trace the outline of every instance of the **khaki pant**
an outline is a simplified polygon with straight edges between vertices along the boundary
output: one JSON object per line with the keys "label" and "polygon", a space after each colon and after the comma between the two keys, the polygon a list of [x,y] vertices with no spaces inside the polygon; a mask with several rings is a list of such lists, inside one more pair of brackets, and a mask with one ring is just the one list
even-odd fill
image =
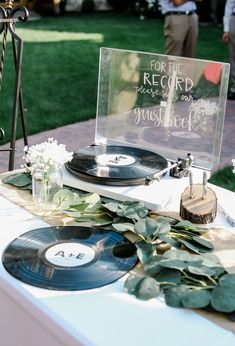
{"label": "khaki pant", "polygon": [[196,46],[198,34],[198,15],[195,13],[191,15],[177,14],[173,14],[165,17],[164,29],[165,43],[165,55],[171,55],[187,57],[194,57],[195,55]]}
{"label": "khaki pant", "polygon": [[235,92],[235,16],[233,15],[230,20],[229,37],[229,51],[231,68],[230,73],[230,91]]}

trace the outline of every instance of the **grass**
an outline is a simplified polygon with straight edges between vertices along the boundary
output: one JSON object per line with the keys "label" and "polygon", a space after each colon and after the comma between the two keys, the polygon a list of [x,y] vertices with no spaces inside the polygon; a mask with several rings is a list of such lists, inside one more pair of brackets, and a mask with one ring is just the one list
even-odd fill
{"label": "grass", "polygon": [[224,188],[232,191],[235,192],[235,175],[232,171],[232,166],[226,166],[224,167],[213,174],[209,180],[209,182],[215,185],[220,186]]}
{"label": "grass", "polygon": [[[26,23],[17,23],[16,32],[24,41],[22,72],[22,86],[27,125],[27,134],[32,134],[95,117],[96,111],[96,100],[98,76],[99,47],[110,47],[157,53],[164,53],[163,19],[149,18],[141,22],[138,17],[126,14],[104,13],[81,14],[75,16],[55,17],[45,17],[38,21],[30,21]],[[0,96],[0,126],[5,132],[5,137],[1,144],[8,142],[10,138],[12,104],[13,96],[14,76],[11,41],[8,41],[7,51],[3,75],[3,84]],[[222,41],[222,28],[218,26],[201,24],[200,29],[196,57],[204,59],[228,62],[228,53],[227,48]],[[21,137],[20,125],[16,137]],[[224,172],[222,172],[219,180],[224,180]],[[230,180],[235,178],[230,171]],[[234,184],[230,189],[235,190]]]}
{"label": "grass", "polygon": [[[96,111],[96,100],[98,72],[99,47],[110,47],[159,53],[164,53],[163,23],[162,19],[149,18],[141,22],[138,17],[126,14],[100,13],[91,14],[80,14],[76,16],[54,17],[45,17],[38,21],[32,21],[22,24],[17,22],[16,31],[23,40],[24,44],[22,71],[22,84],[27,123],[28,134],[35,133],[95,117]],[[14,75],[12,60],[11,44],[9,41],[4,68],[2,92],[0,96],[0,126],[6,131],[5,142],[9,142],[10,134],[10,122],[13,95]],[[227,61],[228,57],[227,50],[221,40],[221,28],[212,25],[208,26],[201,26],[198,44],[197,57],[202,58],[223,61]],[[20,130],[17,137],[21,137]]]}

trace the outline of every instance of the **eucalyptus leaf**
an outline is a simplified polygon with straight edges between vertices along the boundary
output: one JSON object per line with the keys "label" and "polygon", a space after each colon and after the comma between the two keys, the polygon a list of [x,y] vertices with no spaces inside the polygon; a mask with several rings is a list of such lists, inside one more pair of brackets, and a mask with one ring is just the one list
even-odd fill
{"label": "eucalyptus leaf", "polygon": [[198,227],[194,227],[194,229],[190,231],[193,233],[200,234],[202,235],[205,234],[209,232],[209,229],[208,228]]}
{"label": "eucalyptus leaf", "polygon": [[87,210],[92,211],[94,211],[98,209],[101,205],[101,200],[100,196],[96,193],[90,193],[82,196],[81,197],[82,202],[89,205],[87,209]]}
{"label": "eucalyptus leaf", "polygon": [[232,313],[235,309],[235,293],[234,286],[232,285],[227,285],[223,286],[217,287],[212,291],[211,298],[211,304],[214,309],[221,312]]}
{"label": "eucalyptus leaf", "polygon": [[88,210],[87,210],[89,206],[89,204],[83,203],[81,204],[74,205],[70,207],[64,211],[74,213],[78,212],[84,212],[84,211],[88,212]]}
{"label": "eucalyptus leaf", "polygon": [[147,238],[148,237],[152,235],[157,234],[159,229],[158,224],[155,220],[149,217],[141,219],[135,224],[134,228],[136,233],[143,236]]}
{"label": "eucalyptus leaf", "polygon": [[156,276],[157,281],[160,283],[161,288],[165,289],[168,288],[179,285],[181,282],[181,275],[180,271],[172,269],[165,269],[164,271],[160,271]]}
{"label": "eucalyptus leaf", "polygon": [[168,289],[165,294],[165,300],[166,304],[172,307],[182,307],[182,300],[185,295],[189,290],[189,288],[185,285],[179,285],[179,286]]}
{"label": "eucalyptus leaf", "polygon": [[194,231],[196,228],[191,222],[186,220],[181,220],[183,221],[180,221],[172,227],[175,229],[181,229],[190,230]]}
{"label": "eucalyptus leaf", "polygon": [[111,216],[110,218],[110,215],[106,214],[101,214],[97,216],[92,224],[93,226],[97,226],[97,227],[109,225],[111,224],[113,220]]}
{"label": "eucalyptus leaf", "polygon": [[[212,267],[214,271],[215,272],[214,277],[218,278],[219,277],[223,274],[224,276],[226,273],[226,271],[224,267],[222,266],[214,266],[216,267]],[[210,267],[209,265],[208,267]]]}
{"label": "eucalyptus leaf", "polygon": [[92,223],[94,220],[91,218],[90,217],[81,215],[80,217],[76,217],[75,220],[77,222],[87,222]]}
{"label": "eucalyptus leaf", "polygon": [[28,184],[28,185],[20,187],[18,188],[21,190],[27,190],[32,191],[32,184]]}
{"label": "eucalyptus leaf", "polygon": [[153,242],[154,241],[158,238],[160,234],[165,235],[170,231],[170,224],[166,222],[161,222],[159,223],[155,220],[149,217],[148,217],[140,219],[135,225],[134,228],[136,233],[144,237],[145,241],[149,242]]}
{"label": "eucalyptus leaf", "polygon": [[133,203],[128,205],[124,208],[122,208],[117,211],[117,215],[123,217],[134,220],[138,220],[145,217],[148,213],[148,209],[145,207],[143,203]]}
{"label": "eucalyptus leaf", "polygon": [[207,267],[203,265],[191,266],[189,265],[187,268],[189,272],[195,275],[205,276],[208,277],[213,276],[217,274],[216,270],[215,270],[211,267]]}
{"label": "eucalyptus leaf", "polygon": [[167,243],[173,247],[176,248],[180,247],[180,246],[177,240],[174,239],[169,236],[162,234],[160,234],[159,237],[160,240],[166,243]]}
{"label": "eucalyptus leaf", "polygon": [[207,228],[200,227],[196,227],[193,229],[193,233],[197,233],[202,235],[208,233],[209,229]]}
{"label": "eucalyptus leaf", "polygon": [[227,273],[223,266],[219,266],[217,267],[212,267],[215,273],[214,277],[215,276],[217,278],[221,276],[221,275],[225,275]]}
{"label": "eucalyptus leaf", "polygon": [[81,202],[81,200],[78,194],[71,191],[67,189],[64,189],[59,191],[54,195],[53,199],[53,203],[54,203],[61,209],[69,209],[69,207],[73,205],[80,204]]}
{"label": "eucalyptus leaf", "polygon": [[235,287],[235,274],[227,274],[223,276],[222,276],[219,281],[219,285],[222,286],[231,286]]}
{"label": "eucalyptus leaf", "polygon": [[135,291],[135,296],[139,299],[144,300],[148,300],[157,297],[160,293],[160,287],[158,282],[154,279],[150,277],[144,277],[137,283]]}
{"label": "eucalyptus leaf", "polygon": [[178,220],[175,219],[167,216],[155,216],[154,219],[158,222],[167,222],[172,225],[176,225],[174,224],[178,223]]}
{"label": "eucalyptus leaf", "polygon": [[80,213],[82,212],[76,211],[64,211],[64,213],[68,216],[76,219],[80,218],[82,214]]}
{"label": "eucalyptus leaf", "polygon": [[196,262],[201,261],[202,263],[202,257],[197,255],[191,254],[187,251],[178,249],[170,249],[164,253],[164,258],[173,259],[178,259],[183,261],[192,262]]}
{"label": "eucalyptus leaf", "polygon": [[172,231],[174,232],[186,234],[194,236],[197,235],[203,235],[209,232],[207,228],[199,228],[194,226],[191,228],[183,227],[176,227],[176,225],[172,225]]}
{"label": "eucalyptus leaf", "polygon": [[18,173],[16,174],[12,174],[8,176],[3,179],[3,182],[20,188],[25,187],[31,184],[32,183],[32,179],[30,174],[26,173]]}
{"label": "eucalyptus leaf", "polygon": [[151,276],[158,274],[162,269],[161,265],[160,267],[161,256],[159,256],[155,255],[150,258],[149,261],[145,262],[144,265],[144,269],[145,273]]}
{"label": "eucalyptus leaf", "polygon": [[191,241],[185,240],[178,238],[178,242],[180,243],[190,250],[198,254],[199,254],[211,251],[211,249],[205,247],[200,244],[199,243],[192,240]]}
{"label": "eucalyptus leaf", "polygon": [[162,260],[160,263],[161,266],[165,268],[169,268],[179,270],[181,271],[185,269],[186,267],[187,269],[187,264],[183,261],[175,259],[165,259],[167,260]]}
{"label": "eucalyptus leaf", "polygon": [[156,246],[147,243],[143,241],[136,241],[135,244],[137,248],[137,255],[139,259],[142,263],[144,263],[148,262],[151,258],[156,252]]}
{"label": "eucalyptus leaf", "polygon": [[178,270],[182,270],[187,268],[189,266],[199,266],[201,265],[203,260],[200,255],[191,254],[184,250],[172,249],[167,251],[162,255],[163,259],[160,264],[164,267],[174,268]]}
{"label": "eucalyptus leaf", "polygon": [[213,250],[214,248],[213,244],[207,240],[197,236],[194,236],[192,239],[196,242],[205,247],[209,249],[209,250]]}
{"label": "eucalyptus leaf", "polygon": [[127,223],[113,223],[112,225],[115,230],[121,233],[129,231],[133,232],[135,231],[134,229],[134,225],[131,223],[125,222]]}
{"label": "eucalyptus leaf", "polygon": [[111,218],[108,214],[100,212],[89,212],[85,211],[81,213],[82,216],[86,218],[87,217],[93,220],[97,220],[103,218],[105,218],[108,219],[108,217],[111,222],[112,220],[112,216]]}
{"label": "eucalyptus leaf", "polygon": [[110,211],[114,213],[118,213],[117,212],[119,209],[119,204],[116,202],[110,202],[102,204],[102,207],[109,210]]}
{"label": "eucalyptus leaf", "polygon": [[165,221],[163,222],[159,222],[159,229],[158,234],[161,235],[166,235],[170,232],[171,228],[170,223]]}
{"label": "eucalyptus leaf", "polygon": [[187,293],[183,296],[181,301],[184,307],[194,309],[199,308],[203,308],[209,305],[210,304],[211,292],[212,291],[206,290],[202,290],[197,289],[193,290],[186,292]]}
{"label": "eucalyptus leaf", "polygon": [[79,218],[79,216],[75,218],[75,221],[80,222],[92,222],[93,225],[104,225],[111,224],[112,222],[112,218],[108,215],[104,213],[97,213],[89,212],[83,211],[85,212],[81,212],[81,216]]}
{"label": "eucalyptus leaf", "polygon": [[220,264],[220,259],[215,255],[212,253],[204,253],[200,255],[203,261],[202,264],[207,266],[210,267],[216,267],[214,266],[218,267],[221,266],[222,268],[221,262]]}
{"label": "eucalyptus leaf", "polygon": [[132,200],[124,200],[126,201],[119,202],[120,205],[121,203],[124,208],[128,206],[143,205],[143,203],[138,201]]}
{"label": "eucalyptus leaf", "polygon": [[124,284],[124,290],[130,294],[135,294],[136,287],[138,283],[143,277],[144,276],[139,276],[132,274],[130,274],[126,280]]}

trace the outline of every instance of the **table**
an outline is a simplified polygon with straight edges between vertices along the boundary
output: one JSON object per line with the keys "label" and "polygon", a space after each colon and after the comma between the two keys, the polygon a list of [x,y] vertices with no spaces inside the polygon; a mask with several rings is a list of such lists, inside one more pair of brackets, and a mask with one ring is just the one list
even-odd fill
{"label": "table", "polygon": [[[6,272],[1,262],[0,265],[0,305],[1,313],[0,334],[2,346],[37,346],[41,345],[60,346],[90,345],[103,346],[128,346],[132,345],[139,346],[153,346],[157,345],[166,346],[174,344],[184,346],[188,345],[195,346],[207,344],[232,346],[235,342],[235,335],[198,314],[195,311],[171,308],[165,305],[163,297],[146,301],[141,301],[123,292],[123,283],[127,276],[109,285],[94,290],[68,292],[60,291],[52,291],[38,288],[22,283]],[[32,229],[48,226],[47,223],[0,195],[0,220],[1,224],[0,239],[0,250],[1,256],[6,246],[16,237]],[[187,182],[183,179],[174,181],[168,188],[172,197],[168,205],[173,210],[177,210],[178,206],[179,193]],[[235,229],[230,226],[220,214],[212,226],[223,227],[234,233]],[[229,193],[231,203],[235,202],[235,193]],[[167,193],[164,181],[161,186]],[[219,189],[223,197],[223,190]]]}

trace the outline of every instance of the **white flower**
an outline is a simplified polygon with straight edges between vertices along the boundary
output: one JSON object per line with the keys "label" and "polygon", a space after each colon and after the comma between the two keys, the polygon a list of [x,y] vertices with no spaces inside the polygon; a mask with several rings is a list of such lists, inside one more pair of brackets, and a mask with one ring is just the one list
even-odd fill
{"label": "white flower", "polygon": [[148,5],[148,9],[154,8],[155,2],[155,0],[147,0]]}
{"label": "white flower", "polygon": [[201,99],[198,100],[193,102],[192,102],[189,107],[189,111],[193,111],[196,113],[201,114],[199,115],[210,116],[216,114],[219,110],[219,109],[216,103],[209,100]]}
{"label": "white flower", "polygon": [[73,154],[74,153],[66,151],[65,145],[61,144],[57,144],[57,141],[52,138],[48,138],[48,141],[29,147],[24,148],[25,153],[24,160],[27,167],[31,171],[31,175],[36,170],[41,170],[44,172],[48,172],[60,167],[65,163],[72,160]]}
{"label": "white flower", "polygon": [[232,159],[232,160],[233,171],[231,172],[235,173],[235,159]]}

